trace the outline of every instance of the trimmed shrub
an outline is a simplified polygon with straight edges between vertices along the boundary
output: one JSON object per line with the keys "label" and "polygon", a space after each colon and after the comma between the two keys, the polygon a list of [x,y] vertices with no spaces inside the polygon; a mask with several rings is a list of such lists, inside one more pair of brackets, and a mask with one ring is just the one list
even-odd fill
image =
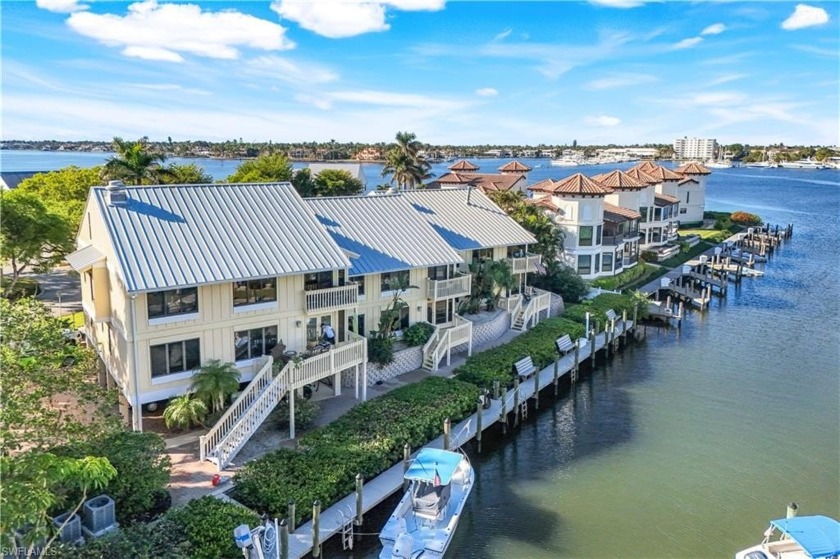
{"label": "trimmed shrub", "polygon": [[616,290],[620,289],[627,285],[631,284],[639,278],[647,274],[652,267],[642,262],[631,268],[627,269],[612,277],[602,278],[592,281],[591,284],[594,287],[599,287],[603,289]]}
{"label": "trimmed shrub", "polygon": [[761,225],[763,222],[761,217],[755,214],[750,213],[741,211],[736,211],[731,214],[730,219],[731,221],[739,224],[748,225]]}
{"label": "trimmed shrub", "polygon": [[596,319],[599,323],[599,332],[604,331],[607,321],[605,312],[610,309],[614,310],[620,317],[625,309],[632,318],[634,300],[631,295],[604,293],[591,300],[585,301],[580,304],[567,307],[562,317],[572,320],[581,324],[585,324],[586,320],[586,314],[590,313],[590,328],[594,328]]}
{"label": "trimmed shrub", "polygon": [[416,449],[440,434],[446,417],[456,422],[473,413],[479,392],[475,386],[452,379],[430,377],[418,383],[399,388],[380,397],[355,407],[335,422],[307,433],[299,439],[300,450],[280,449],[246,465],[236,476],[235,498],[255,510],[279,517],[285,516],[288,501],[293,500],[300,504],[298,522],[306,521],[311,514],[308,506],[317,498],[325,509],[354,490],[356,474],[361,473],[365,479],[371,479],[401,460],[404,443]]}
{"label": "trimmed shrub", "polygon": [[384,337],[373,335],[368,338],[368,361],[381,367],[385,367],[394,361],[394,340],[392,336]]}
{"label": "trimmed shrub", "polygon": [[518,336],[506,344],[478,353],[468,358],[466,363],[453,371],[458,379],[486,389],[492,388],[494,381],[499,380],[502,386],[509,386],[514,379],[513,366],[516,361],[530,355],[535,366],[540,369],[553,362],[555,353],[555,339],[567,334],[573,339],[582,338],[584,329],[581,325],[563,317],[559,318],[551,318],[541,322],[531,330]]}
{"label": "trimmed shrub", "polygon": [[645,262],[655,262],[658,260],[658,256],[656,252],[650,250],[646,250],[641,252],[640,259]]}
{"label": "trimmed shrub", "polygon": [[182,533],[191,549],[189,556],[193,559],[235,559],[242,556],[233,539],[233,529],[242,523],[254,527],[259,521],[259,517],[251,511],[232,503],[226,503],[209,495],[190,502],[183,507],[174,509],[167,514],[167,518],[172,524],[174,528]]}
{"label": "trimmed shrub", "polygon": [[425,344],[433,334],[435,327],[427,322],[418,322],[408,327],[403,334],[403,340],[409,347],[416,346],[421,346]]}
{"label": "trimmed shrub", "polygon": [[[295,395],[295,424],[297,428],[305,428],[312,424],[320,411],[318,404],[300,396]],[[278,404],[276,409],[273,414],[278,426],[286,429],[289,425],[289,401],[287,396]]]}

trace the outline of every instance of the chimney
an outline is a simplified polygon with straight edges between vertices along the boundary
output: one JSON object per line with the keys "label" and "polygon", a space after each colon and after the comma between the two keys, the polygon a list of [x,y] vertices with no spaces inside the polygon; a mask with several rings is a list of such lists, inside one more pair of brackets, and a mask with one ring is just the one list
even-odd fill
{"label": "chimney", "polygon": [[122,207],[127,204],[128,198],[124,183],[120,180],[110,180],[106,188],[107,196],[109,205],[115,207]]}
{"label": "chimney", "polygon": [[471,194],[474,187],[475,186],[469,185],[467,190],[468,190],[466,205],[471,205]]}

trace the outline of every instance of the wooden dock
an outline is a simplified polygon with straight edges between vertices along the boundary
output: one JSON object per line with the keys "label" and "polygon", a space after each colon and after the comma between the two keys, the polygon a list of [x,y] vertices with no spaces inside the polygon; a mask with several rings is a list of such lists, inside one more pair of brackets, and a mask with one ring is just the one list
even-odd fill
{"label": "wooden dock", "polygon": [[[553,384],[555,380],[571,373],[576,378],[576,364],[592,357],[593,339],[596,354],[599,350],[614,351],[622,337],[626,338],[633,325],[633,321],[618,319],[614,328],[590,338],[578,340],[579,344],[586,342],[584,346],[557,359],[555,363],[536,373],[513,389],[507,390],[503,397],[491,400],[489,408],[479,410],[468,418],[453,426],[451,432],[451,449],[458,448],[475,437],[480,425],[482,432],[500,421],[509,421],[508,415],[514,414],[514,425],[518,420],[523,410],[527,410],[528,400],[533,398],[536,392]],[[362,511],[366,513],[403,487],[404,464],[400,462],[364,484],[362,494]],[[320,513],[318,540],[322,542],[339,533],[347,533],[348,526],[356,516],[357,495],[353,492]],[[302,558],[313,551],[313,521],[300,525],[288,538],[289,544],[288,556],[293,559]],[[444,436],[440,436],[427,444],[428,448],[444,448]],[[419,448],[411,456],[416,456]]]}

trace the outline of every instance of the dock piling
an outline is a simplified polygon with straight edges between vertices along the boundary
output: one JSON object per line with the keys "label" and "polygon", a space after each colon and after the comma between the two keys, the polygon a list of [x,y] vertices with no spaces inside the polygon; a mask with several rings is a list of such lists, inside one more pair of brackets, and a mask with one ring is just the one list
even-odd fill
{"label": "dock piling", "polygon": [[796,516],[798,511],[798,506],[794,501],[787,506],[786,514],[786,518],[791,518]]}
{"label": "dock piling", "polygon": [[443,441],[443,450],[450,450],[451,446],[451,419],[447,417],[444,421],[443,432],[444,430]]}
{"label": "dock piling", "polygon": [[320,520],[321,504],[319,500],[315,500],[313,503],[312,516],[312,557],[320,557]]}
{"label": "dock piling", "polygon": [[296,522],[296,504],[294,500],[289,500],[287,504],[288,533],[294,534]]}
{"label": "dock piling", "polygon": [[356,486],[356,515],[354,524],[357,526],[362,526],[363,522],[363,492],[364,480],[361,473],[357,473],[355,480]]}
{"label": "dock piling", "polygon": [[499,399],[500,397],[500,381],[494,379],[493,384],[493,399]]}
{"label": "dock piling", "polygon": [[482,447],[483,420],[483,407],[480,402],[477,406],[476,429],[476,434],[477,448],[479,453],[481,453]]}
{"label": "dock piling", "polygon": [[558,351],[555,355],[553,370],[553,380],[554,396],[557,397],[558,393],[559,366],[559,362],[560,356]]}
{"label": "dock piling", "polygon": [[[408,471],[410,464],[411,449],[409,444],[405,442],[403,449],[403,469],[404,473]],[[403,492],[407,489],[408,485],[408,481],[404,479],[403,484]]]}
{"label": "dock piling", "polygon": [[518,376],[514,380],[514,428],[519,425],[520,405],[520,382]]}
{"label": "dock piling", "polygon": [[576,340],[574,350],[574,363],[572,371],[572,382],[573,384],[577,382],[579,369],[580,353],[580,340]]}
{"label": "dock piling", "polygon": [[280,559],[289,559],[289,532],[287,523],[287,519],[283,519],[279,522],[280,532]]}
{"label": "dock piling", "polygon": [[539,399],[540,385],[539,387],[540,375],[538,370],[533,376],[534,380],[534,395],[533,395],[535,402],[535,409],[539,409]]}

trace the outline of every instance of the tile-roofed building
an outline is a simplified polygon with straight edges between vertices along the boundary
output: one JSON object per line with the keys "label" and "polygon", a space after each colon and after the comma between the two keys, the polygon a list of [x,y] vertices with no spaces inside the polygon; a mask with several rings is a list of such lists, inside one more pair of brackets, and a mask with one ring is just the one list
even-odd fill
{"label": "tile-roofed building", "polygon": [[175,288],[349,267],[350,263],[289,183],[233,184],[126,186],[119,189],[128,198],[124,204],[109,203],[109,198],[115,194],[104,187],[92,187],[90,196],[103,217],[116,254],[121,276],[129,293]]}
{"label": "tile-roofed building", "polygon": [[513,160],[498,168],[499,171],[504,174],[508,173],[512,173],[519,174],[526,173],[532,170],[530,167],[516,160]]}
{"label": "tile-roofed building", "polygon": [[553,181],[550,185],[542,181],[527,188],[534,192],[539,192],[553,194],[580,195],[587,196],[604,196],[612,191],[598,182],[580,173],[577,173],[559,181]]}
{"label": "tile-roofed building", "polygon": [[654,202],[656,206],[664,206],[671,205],[679,203],[679,199],[675,197],[667,195],[661,194],[656,194]]}
{"label": "tile-roofed building", "polygon": [[428,184],[427,187],[433,189],[438,188],[465,187],[470,186],[478,188],[484,192],[505,191],[513,190],[518,191],[524,190],[527,180],[524,174],[490,174],[463,172],[451,172],[445,174]]}
{"label": "tile-roofed building", "polygon": [[639,181],[649,185],[657,184],[660,180],[643,171],[635,167],[626,171],[626,174]]}
{"label": "tile-roofed building", "polygon": [[479,166],[465,160],[460,160],[448,167],[452,171],[457,171],[474,172],[478,170]]}
{"label": "tile-roofed building", "polygon": [[683,178],[678,184],[681,186],[690,183],[699,184],[699,181],[696,180],[690,176]]}
{"label": "tile-roofed building", "polygon": [[661,181],[679,181],[682,177],[680,175],[662,166],[651,164],[644,167],[639,167],[640,170]]}
{"label": "tile-roofed building", "polygon": [[534,243],[534,237],[511,218],[484,194],[476,189],[463,188],[443,190],[422,190],[406,191],[398,194],[407,199],[413,207],[449,244],[452,248],[459,251]]}
{"label": "tile-roofed building", "polygon": [[690,162],[675,169],[675,172],[684,175],[708,175],[712,172],[704,166],[698,163],[694,162]]}
{"label": "tile-roofed building", "polygon": [[351,267],[348,274],[354,276],[396,271],[419,267],[427,267],[462,263],[462,259],[434,230],[418,213],[405,198],[398,195],[381,195],[379,196],[309,198],[305,200],[319,221],[327,229],[337,245],[350,254]]}
{"label": "tile-roofed building", "polygon": [[645,188],[649,185],[620,170],[615,170],[608,173],[597,175],[591,178],[599,183],[614,190],[636,190]]}

